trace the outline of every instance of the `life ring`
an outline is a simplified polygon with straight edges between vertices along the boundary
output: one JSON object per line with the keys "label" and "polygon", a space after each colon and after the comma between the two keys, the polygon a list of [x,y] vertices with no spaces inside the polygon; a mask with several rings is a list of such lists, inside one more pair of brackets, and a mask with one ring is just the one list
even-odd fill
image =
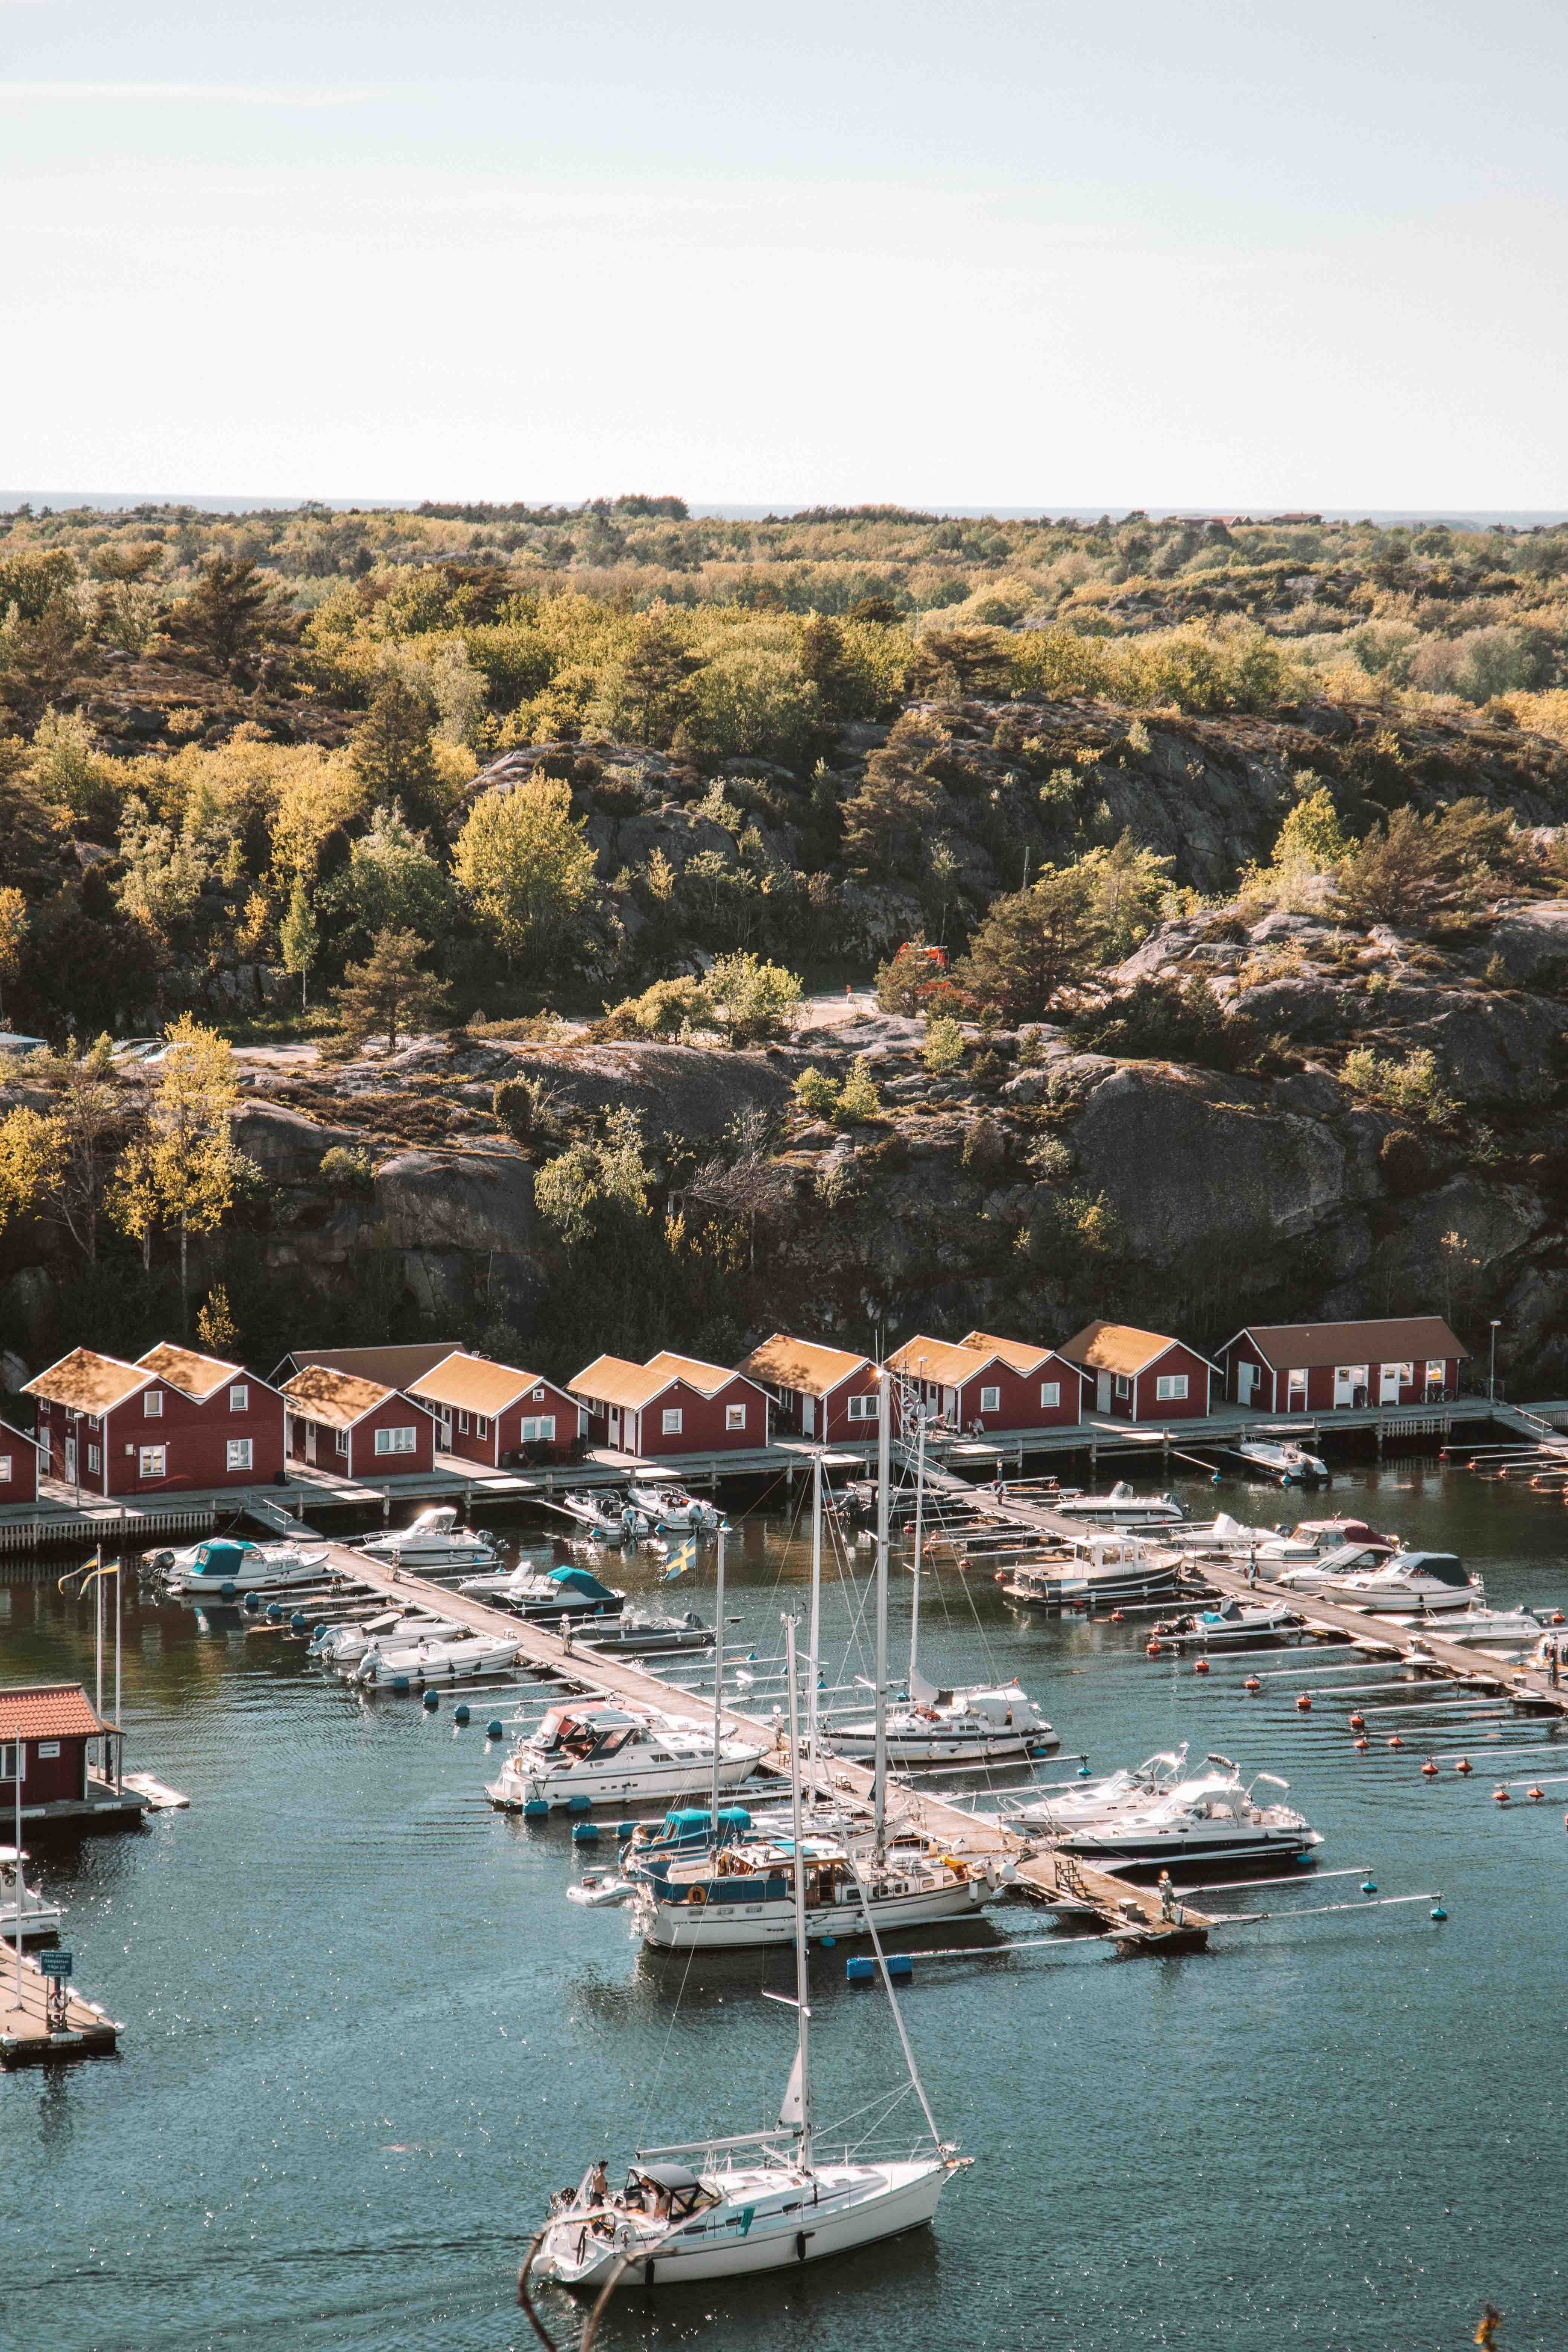
{"label": "life ring", "polygon": [[694,1885],[689,1891],[688,1899],[692,1904],[700,1906],[704,1905],[707,1899],[707,1890],[703,1886]]}

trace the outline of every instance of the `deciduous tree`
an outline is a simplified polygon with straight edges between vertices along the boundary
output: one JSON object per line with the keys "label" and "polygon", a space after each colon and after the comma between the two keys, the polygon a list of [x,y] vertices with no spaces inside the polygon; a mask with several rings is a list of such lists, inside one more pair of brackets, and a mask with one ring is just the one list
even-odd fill
{"label": "deciduous tree", "polygon": [[458,880],[510,963],[521,958],[541,959],[592,895],[595,858],[584,824],[571,816],[569,789],[562,779],[540,779],[509,792],[485,793],[476,803],[457,844],[454,863]]}

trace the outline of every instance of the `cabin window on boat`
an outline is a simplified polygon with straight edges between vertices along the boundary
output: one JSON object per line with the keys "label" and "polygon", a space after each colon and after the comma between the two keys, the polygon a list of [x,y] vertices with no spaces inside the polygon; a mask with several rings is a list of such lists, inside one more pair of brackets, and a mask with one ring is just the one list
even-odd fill
{"label": "cabin window on boat", "polygon": [[249,1438],[227,1440],[226,1451],[227,1470],[231,1472],[237,1470],[249,1471],[253,1465],[253,1443]]}
{"label": "cabin window on boat", "polygon": [[1156,1393],[1157,1401],[1179,1401],[1187,1399],[1189,1391],[1189,1381],[1187,1374],[1157,1376]]}
{"label": "cabin window on boat", "polygon": [[1000,1385],[982,1385],[980,1399],[980,1409],[982,1412],[997,1412],[1000,1409]]}
{"label": "cabin window on boat", "polygon": [[377,1428],[374,1438],[374,1450],[377,1455],[392,1454],[411,1454],[416,1450],[416,1433],[415,1426],[409,1425],[387,1428]]}
{"label": "cabin window on boat", "polygon": [[245,1383],[237,1383],[230,1386],[228,1395],[230,1412],[244,1412],[248,1410],[248,1385]]}
{"label": "cabin window on boat", "polygon": [[1061,1383],[1058,1381],[1043,1382],[1040,1387],[1039,1402],[1042,1408],[1052,1409],[1059,1407],[1061,1400]]}
{"label": "cabin window on boat", "polygon": [[681,1408],[668,1408],[662,1410],[662,1434],[679,1434],[682,1433],[683,1425],[683,1412]]}
{"label": "cabin window on boat", "polygon": [[726,1406],[726,1431],[744,1430],[746,1424],[746,1407],[743,1402]]}
{"label": "cabin window on boat", "polygon": [[165,1475],[166,1448],[163,1446],[144,1446],[140,1449],[139,1475],[143,1478],[162,1477]]}
{"label": "cabin window on boat", "polygon": [[147,1391],[144,1397],[144,1417],[161,1417],[163,1409],[163,1391],[154,1389]]}
{"label": "cabin window on boat", "polygon": [[553,1442],[556,1431],[555,1415],[544,1415],[522,1419],[520,1425],[521,1443]]}

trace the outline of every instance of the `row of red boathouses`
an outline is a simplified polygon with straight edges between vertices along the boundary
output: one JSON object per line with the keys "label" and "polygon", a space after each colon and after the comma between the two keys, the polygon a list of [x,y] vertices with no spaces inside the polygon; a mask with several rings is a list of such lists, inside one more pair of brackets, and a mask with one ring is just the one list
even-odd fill
{"label": "row of red boathouses", "polygon": [[[866,1436],[876,1418],[877,1367],[865,1354],[777,1332],[733,1368],[662,1350],[642,1364],[605,1354],[566,1384],[441,1343],[290,1355],[266,1381],[241,1366],[163,1342],[132,1362],[79,1348],[26,1385],[37,1411],[37,1436],[0,1423],[0,1503],[36,1500],[39,1473],[93,1496],[146,1496],[270,1483],[299,1464],[356,1481],[433,1471],[437,1454],[490,1469],[573,1458],[587,1444],[641,1458],[763,1449],[780,1431],[833,1444]],[[888,1359],[950,1426],[976,1438],[1062,1430],[1093,1416],[1155,1425],[1205,1417],[1226,1402],[1272,1415],[1445,1402],[1455,1396],[1465,1349],[1442,1318],[1422,1317],[1332,1324],[1247,1327],[1210,1358],[1179,1338],[1100,1320],[1056,1345],[971,1330],[956,1342],[917,1334]]]}

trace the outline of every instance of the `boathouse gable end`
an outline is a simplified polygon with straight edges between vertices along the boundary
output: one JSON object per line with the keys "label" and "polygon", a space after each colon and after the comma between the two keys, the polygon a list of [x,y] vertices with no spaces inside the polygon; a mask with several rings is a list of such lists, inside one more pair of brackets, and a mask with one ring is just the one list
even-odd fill
{"label": "boathouse gable end", "polygon": [[632,1454],[652,1457],[759,1449],[769,1444],[771,1399],[755,1381],[728,1369],[662,1351],[643,1366],[606,1355],[596,1360],[571,1381],[572,1393],[588,1408],[590,1443]]}
{"label": "boathouse gable end", "polygon": [[27,1385],[37,1401],[39,1442],[47,1475],[74,1488],[108,1497],[205,1491],[270,1482],[283,1467],[285,1456],[284,1403],[279,1392],[242,1367],[163,1341],[132,1365],[84,1349],[76,1350]]}
{"label": "boathouse gable end", "polygon": [[1062,1354],[1081,1367],[1094,1381],[1092,1409],[1099,1414],[1147,1424],[1205,1417],[1211,1412],[1213,1390],[1223,1379],[1219,1367],[1189,1345],[1173,1337],[1097,1320],[1063,1344]]}
{"label": "boathouse gable end", "polygon": [[490,1468],[508,1466],[521,1457],[564,1459],[572,1454],[587,1420],[586,1411],[562,1388],[539,1374],[456,1349],[402,1391],[436,1419],[435,1444],[440,1452]]}
{"label": "boathouse gable end", "polygon": [[[89,1743],[107,1730],[79,1685],[16,1685],[0,1690],[0,1751],[21,1748],[23,1822],[43,1806],[81,1803],[88,1796]],[[9,1822],[14,1798],[11,1771],[7,1770],[5,1795],[5,1815]]]}
{"label": "boathouse gable end", "polygon": [[1247,1327],[1217,1351],[1226,1374],[1225,1393],[1229,1401],[1270,1412],[1331,1412],[1336,1410],[1448,1402],[1458,1394],[1459,1366],[1469,1355],[1443,1318],[1422,1316],[1310,1325]]}
{"label": "boathouse gable end", "polygon": [[38,1438],[0,1421],[0,1503],[34,1503],[37,1498],[40,1467],[47,1467],[47,1457]]}
{"label": "boathouse gable end", "polygon": [[735,1370],[765,1389],[788,1423],[805,1436],[830,1443],[867,1436],[876,1423],[879,1382],[876,1367],[868,1357],[776,1332]]}
{"label": "boathouse gable end", "polygon": [[288,1445],[290,1459],[341,1476],[369,1481],[426,1474],[434,1470],[435,1418],[427,1407],[378,1382],[312,1364],[290,1377],[280,1391],[288,1408]]}
{"label": "boathouse gable end", "polygon": [[1045,1426],[1074,1424],[1081,1419],[1082,1378],[1079,1370],[1053,1349],[973,1332],[964,1342],[952,1343],[918,1334],[889,1357],[890,1367],[919,1384],[926,1404],[968,1434],[996,1435],[1027,1432]]}

